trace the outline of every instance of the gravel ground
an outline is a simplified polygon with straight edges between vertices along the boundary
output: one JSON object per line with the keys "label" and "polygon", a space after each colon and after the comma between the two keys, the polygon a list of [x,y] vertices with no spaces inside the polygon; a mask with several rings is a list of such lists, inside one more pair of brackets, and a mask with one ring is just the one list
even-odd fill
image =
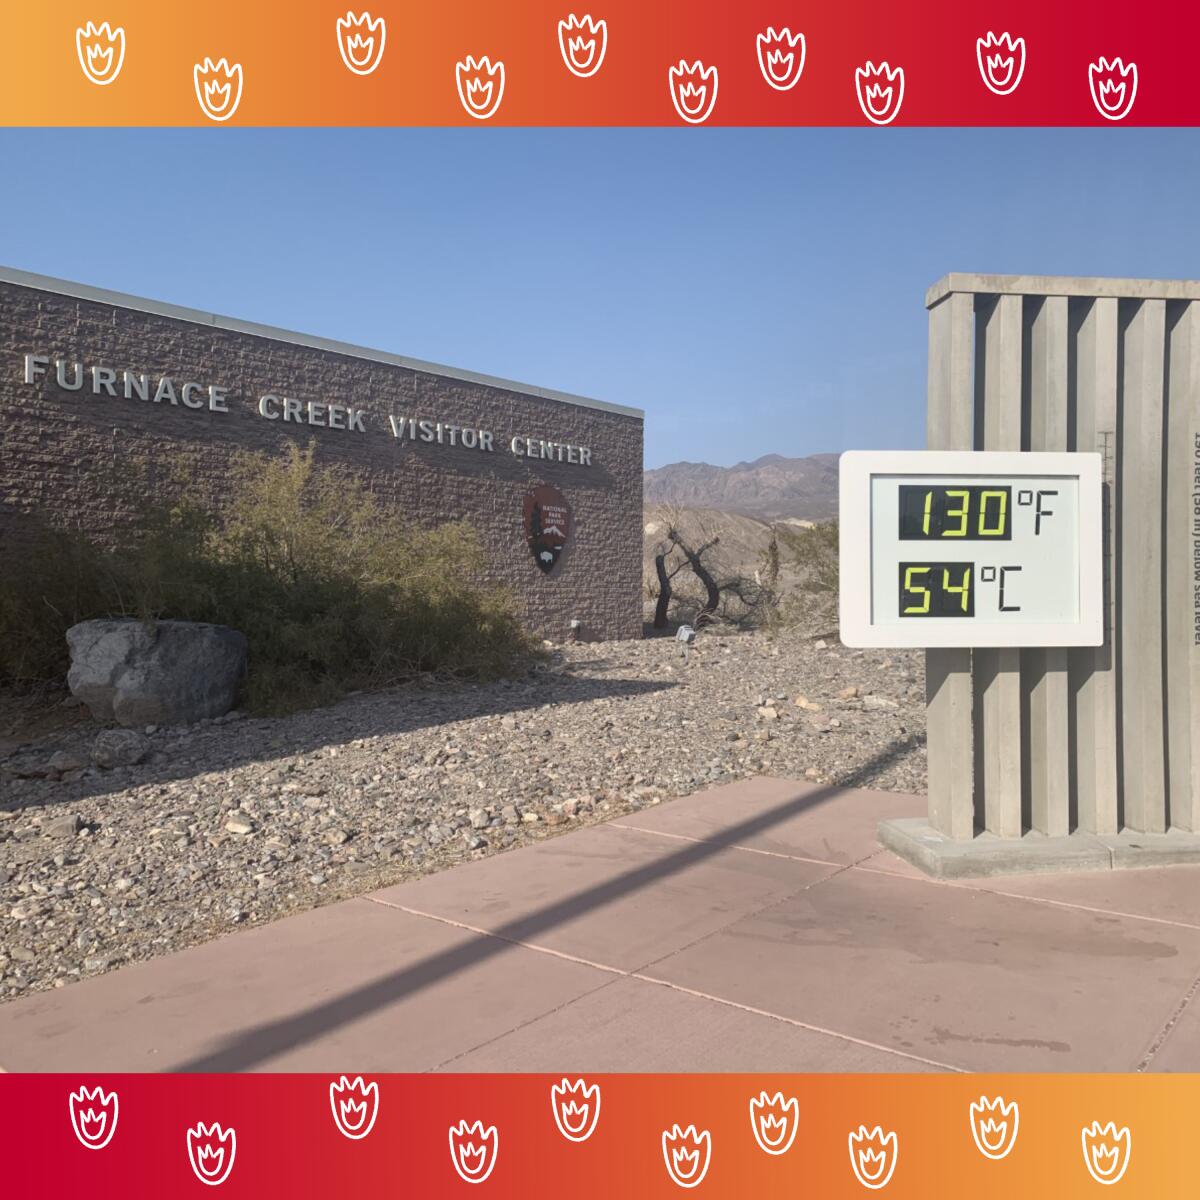
{"label": "gravel ground", "polygon": [[[848,651],[837,643],[758,635],[702,636],[685,663],[675,642],[662,639],[553,647],[548,664],[530,677],[482,686],[423,680],[387,692],[353,695],[335,706],[277,719],[228,718],[181,729],[105,732],[81,716],[0,747],[0,996],[10,998],[201,942],[225,932],[360,893],[721,783],[761,774],[917,792],[925,790],[923,658],[917,652]],[[136,765],[99,766],[123,758],[142,757]]]}

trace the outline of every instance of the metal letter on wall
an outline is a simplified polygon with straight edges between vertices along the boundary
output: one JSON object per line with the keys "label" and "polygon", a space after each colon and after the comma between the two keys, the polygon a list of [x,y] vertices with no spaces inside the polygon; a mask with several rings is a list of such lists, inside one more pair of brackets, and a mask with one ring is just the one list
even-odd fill
{"label": "metal letter on wall", "polygon": [[569,505],[559,490],[549,484],[539,484],[530,488],[524,496],[524,525],[527,543],[538,567],[547,574],[555,567],[570,536],[572,515]]}

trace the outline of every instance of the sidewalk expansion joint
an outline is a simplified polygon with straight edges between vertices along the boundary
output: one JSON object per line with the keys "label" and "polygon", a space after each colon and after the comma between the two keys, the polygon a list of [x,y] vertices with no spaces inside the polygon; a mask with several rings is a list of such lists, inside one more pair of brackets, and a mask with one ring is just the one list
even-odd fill
{"label": "sidewalk expansion joint", "polygon": [[1150,1069],[1152,1061],[1162,1047],[1200,989],[1200,977],[1196,977],[1164,1024],[1152,1041],[1145,1054],[1134,1069],[1135,1073],[1143,1073]]}
{"label": "sidewalk expansion joint", "polygon": [[[537,944],[514,939],[468,923],[368,895],[368,901],[420,918],[431,920],[465,932],[501,941],[512,946],[547,955],[613,975],[664,988],[725,1007],[768,1019],[799,1029],[953,1073],[966,1073],[963,1068],[894,1048],[719,996],[694,989],[643,973],[643,969],[629,970],[591,960]],[[824,881],[830,875],[797,889],[797,894]],[[840,866],[837,874],[852,868],[852,864],[826,864]],[[558,1007],[565,1008],[578,1001],[578,997]],[[590,995],[602,989],[597,987],[584,994]],[[782,900],[763,906],[769,909]]]}
{"label": "sidewalk expansion joint", "polygon": [[1045,905],[1107,917],[1160,925],[1200,932],[1200,923],[1136,913],[1077,902],[1011,892],[997,887],[985,887],[965,881],[920,877],[856,864],[854,868],[862,872],[915,883],[960,889],[978,894],[1001,897],[1034,904]]}
{"label": "sidewalk expansion joint", "polygon": [[[826,882],[847,869],[912,883],[954,888],[1036,904],[1046,905],[1104,916],[1191,930],[1200,931],[1200,923],[1110,909],[1076,902],[1021,894],[1003,890],[997,887],[985,887],[962,880],[938,879],[893,871],[865,865],[886,847],[880,847],[852,863],[839,863],[824,859],[774,851],[733,843],[727,849],[735,850],[812,865],[836,867],[838,871],[815,882]],[[657,830],[613,821],[613,827],[664,838],[702,844],[711,843],[710,839]]]}
{"label": "sidewalk expansion joint", "polygon": [[[724,848],[811,865],[846,867],[846,863],[837,863],[827,860],[767,850],[737,843],[733,843]],[[667,839],[682,841],[694,844],[713,844],[711,839],[697,837],[647,828],[641,826],[617,822],[613,822],[613,827]]]}
{"label": "sidewalk expansion joint", "polygon": [[606,979],[597,986],[579,995],[563,1001],[546,1010],[522,1020],[508,1029],[453,1054],[444,1060],[426,1069],[423,1073],[437,1073],[454,1063],[478,1051],[503,1040],[509,1036],[569,1008],[581,1000],[593,997],[604,990],[619,983],[619,977]]}

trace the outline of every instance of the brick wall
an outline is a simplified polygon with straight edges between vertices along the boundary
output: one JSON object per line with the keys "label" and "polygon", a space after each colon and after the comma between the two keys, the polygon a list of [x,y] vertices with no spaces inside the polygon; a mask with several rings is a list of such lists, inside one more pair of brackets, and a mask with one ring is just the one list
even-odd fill
{"label": "brick wall", "polygon": [[[545,636],[562,639],[572,618],[581,620],[586,638],[617,638],[641,635],[642,421],[634,416],[120,306],[0,281],[0,540],[10,570],[33,517],[104,536],[150,505],[170,501],[173,487],[171,462],[183,461],[190,486],[219,509],[231,453],[238,449],[277,454],[293,441],[316,443],[317,463],[360,472],[397,521],[432,524],[461,517],[477,528],[487,552],[489,577],[514,591],[530,626]],[[61,391],[54,377],[56,359],[147,374],[152,394],[160,376],[227,389],[227,412],[210,411],[207,394],[189,393],[200,409],[124,397],[119,375],[115,396],[93,395],[90,373],[80,391]],[[534,482],[558,486],[573,511],[574,527],[562,557],[548,576],[537,567],[524,541],[522,497]],[[364,433],[263,419],[257,406],[264,393],[363,409]],[[494,432],[493,452],[394,439],[388,417],[430,419]],[[510,451],[510,438],[520,435],[592,448],[592,466],[519,457]],[[35,384],[24,383],[25,354],[47,355],[51,363]]]}

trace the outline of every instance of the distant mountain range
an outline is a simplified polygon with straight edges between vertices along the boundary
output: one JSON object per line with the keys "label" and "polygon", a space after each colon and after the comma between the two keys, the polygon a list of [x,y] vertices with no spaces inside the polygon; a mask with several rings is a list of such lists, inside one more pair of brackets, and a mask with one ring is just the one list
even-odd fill
{"label": "distant mountain range", "polygon": [[752,461],[724,468],[703,463],[680,462],[644,472],[644,504],[713,509],[746,515],[769,521],[792,518],[815,521],[836,517],[838,494],[838,454],[817,454],[793,459],[772,453]]}

